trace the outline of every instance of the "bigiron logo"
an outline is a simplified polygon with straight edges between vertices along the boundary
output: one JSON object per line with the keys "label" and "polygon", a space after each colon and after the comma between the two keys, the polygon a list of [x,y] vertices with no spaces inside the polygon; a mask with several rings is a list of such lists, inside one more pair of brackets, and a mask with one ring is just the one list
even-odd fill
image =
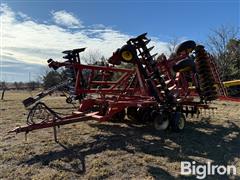
{"label": "bigiron logo", "polygon": [[208,163],[203,165],[201,164],[196,164],[195,160],[191,162],[187,161],[181,161],[181,175],[195,175],[197,179],[203,179],[207,177],[207,176],[216,175],[237,175],[237,171],[235,166],[233,165],[226,165],[228,166],[220,165],[216,165],[209,163],[211,162],[206,162]]}

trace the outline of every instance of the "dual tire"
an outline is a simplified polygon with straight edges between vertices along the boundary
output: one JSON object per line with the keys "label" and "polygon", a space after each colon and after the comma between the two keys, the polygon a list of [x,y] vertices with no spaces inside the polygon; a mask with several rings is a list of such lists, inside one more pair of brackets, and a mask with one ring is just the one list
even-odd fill
{"label": "dual tire", "polygon": [[179,132],[183,130],[185,126],[186,122],[186,118],[185,118],[184,114],[178,111],[174,112],[165,112],[167,111],[156,112],[152,110],[147,108],[142,108],[130,107],[128,108],[127,109],[127,117],[131,120],[136,121],[140,123],[143,123],[150,122],[152,118],[153,120],[153,125],[156,130],[159,131],[165,130],[170,128],[171,129],[175,132]]}
{"label": "dual tire", "polygon": [[179,132],[183,130],[185,126],[186,122],[185,116],[180,112],[177,111],[177,112],[170,113],[166,112],[162,112],[157,115],[154,119],[154,128],[159,131],[169,129],[167,128],[171,128],[174,132]]}

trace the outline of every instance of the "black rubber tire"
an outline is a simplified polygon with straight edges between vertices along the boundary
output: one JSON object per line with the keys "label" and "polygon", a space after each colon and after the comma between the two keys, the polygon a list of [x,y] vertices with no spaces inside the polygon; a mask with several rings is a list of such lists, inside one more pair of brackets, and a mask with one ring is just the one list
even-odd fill
{"label": "black rubber tire", "polygon": [[71,99],[73,98],[70,97],[66,98],[66,102],[69,104],[71,104],[73,100]]}
{"label": "black rubber tire", "polygon": [[123,110],[119,112],[114,115],[113,116],[110,120],[110,121],[115,123],[122,122],[124,120],[126,113],[125,115],[125,110]]}
{"label": "black rubber tire", "polygon": [[170,123],[169,116],[163,112],[159,113],[159,114],[155,116],[153,123],[155,130],[160,131],[162,131],[168,129]]}
{"label": "black rubber tire", "polygon": [[135,118],[136,122],[140,123],[144,123],[144,119],[142,118],[144,114],[145,110],[145,108],[138,108],[137,111],[137,116],[136,120]]}
{"label": "black rubber tire", "polygon": [[128,107],[127,110],[127,115],[128,119],[133,120],[131,121],[136,121],[139,117],[138,108],[136,107]]}
{"label": "black rubber tire", "polygon": [[151,121],[152,117],[151,115],[153,110],[151,108],[147,107],[148,108],[142,108],[137,112],[139,112],[139,116],[138,121],[142,123],[146,123]]}
{"label": "black rubber tire", "polygon": [[171,122],[171,127],[174,132],[179,132],[183,130],[185,126],[186,120],[185,115],[184,117],[183,113],[176,111],[178,112],[174,112],[172,115],[172,118],[170,124]]}
{"label": "black rubber tire", "polygon": [[191,58],[188,58],[184,59],[178,62],[173,66],[173,70],[176,72],[180,72],[179,71],[188,67],[191,69],[189,70],[191,70],[195,69],[195,63],[193,59]]}

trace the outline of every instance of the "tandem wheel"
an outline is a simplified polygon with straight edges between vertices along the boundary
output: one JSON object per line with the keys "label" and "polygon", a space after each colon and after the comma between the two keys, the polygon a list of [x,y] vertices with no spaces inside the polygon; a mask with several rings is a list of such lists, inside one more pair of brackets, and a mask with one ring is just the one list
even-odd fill
{"label": "tandem wheel", "polygon": [[162,112],[160,113],[159,114],[155,116],[153,123],[155,129],[159,131],[164,130],[165,130],[169,127],[170,121],[169,114],[167,113]]}
{"label": "tandem wheel", "polygon": [[185,126],[186,122],[186,119],[183,113],[176,111],[178,112],[174,112],[172,115],[171,124],[170,122],[171,127],[174,132],[179,132],[183,130]]}

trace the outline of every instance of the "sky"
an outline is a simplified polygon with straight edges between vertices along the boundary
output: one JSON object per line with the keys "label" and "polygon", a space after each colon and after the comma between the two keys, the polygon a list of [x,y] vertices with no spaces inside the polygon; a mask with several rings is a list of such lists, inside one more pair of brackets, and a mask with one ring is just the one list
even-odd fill
{"label": "sky", "polygon": [[148,31],[148,37],[152,39],[151,44],[155,46],[153,51],[159,53],[168,53],[167,47],[172,39],[177,38],[181,41],[191,39],[203,44],[207,42],[207,38],[211,31],[218,28],[223,25],[227,26],[240,27],[240,0],[204,0],[183,0],[151,0],[147,1],[135,0],[98,1],[88,0],[83,1],[63,0],[40,0],[36,1],[32,0],[28,0],[16,1],[10,0],[6,1],[1,1],[0,10],[0,14],[1,26],[0,30],[1,40],[1,77],[0,81],[22,81],[37,80],[42,73],[47,69],[47,59],[51,58],[62,61],[62,50],[84,47],[88,49],[81,55],[87,57],[87,54],[96,52],[109,58],[115,50],[123,45],[130,38]]}

